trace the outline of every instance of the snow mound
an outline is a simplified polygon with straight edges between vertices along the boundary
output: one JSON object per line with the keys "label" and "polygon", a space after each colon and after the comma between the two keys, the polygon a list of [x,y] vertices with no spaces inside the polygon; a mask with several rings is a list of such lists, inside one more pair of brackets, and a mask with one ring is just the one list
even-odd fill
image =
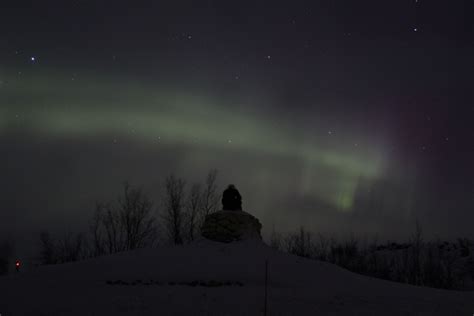
{"label": "snow mound", "polygon": [[474,311],[474,292],[459,292],[410,286],[358,275],[330,264],[301,258],[273,250],[262,242],[254,239],[228,243],[222,243],[201,239],[189,245],[136,250],[74,263],[41,267],[27,273],[17,273],[0,278],[0,312],[4,315],[263,315],[265,288],[265,267],[268,263],[268,315],[471,315]]}

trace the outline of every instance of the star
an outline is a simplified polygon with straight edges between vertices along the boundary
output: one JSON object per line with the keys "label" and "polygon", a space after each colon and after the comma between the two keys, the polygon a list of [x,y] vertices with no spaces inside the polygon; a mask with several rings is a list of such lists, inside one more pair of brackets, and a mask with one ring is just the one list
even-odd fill
{"label": "star", "polygon": [[267,59],[271,59],[271,55],[267,55],[266,57]]}
{"label": "star", "polygon": [[33,62],[37,61],[35,60],[37,59],[33,56],[29,58],[31,59],[30,60]]}
{"label": "star", "polygon": [[418,28],[414,27],[416,28],[413,28],[413,31],[416,32],[418,31]]}

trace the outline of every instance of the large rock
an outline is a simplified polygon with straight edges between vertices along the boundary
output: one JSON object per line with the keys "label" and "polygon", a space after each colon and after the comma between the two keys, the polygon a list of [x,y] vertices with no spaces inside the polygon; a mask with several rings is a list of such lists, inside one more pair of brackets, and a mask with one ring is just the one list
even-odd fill
{"label": "large rock", "polygon": [[261,234],[261,224],[257,218],[246,212],[242,211],[219,211],[206,216],[204,224],[202,228],[202,236],[208,239],[221,242],[230,242],[238,240],[251,239],[262,239]]}

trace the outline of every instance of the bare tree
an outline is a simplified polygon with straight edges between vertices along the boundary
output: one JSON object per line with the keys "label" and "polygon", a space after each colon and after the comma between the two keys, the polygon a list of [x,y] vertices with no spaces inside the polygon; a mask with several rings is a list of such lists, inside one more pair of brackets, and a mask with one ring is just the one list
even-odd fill
{"label": "bare tree", "polygon": [[65,234],[62,239],[56,239],[51,236],[49,232],[44,231],[40,233],[40,258],[42,264],[53,264],[77,261],[86,258],[88,255],[88,248],[85,236],[81,233],[76,234],[70,233]]}
{"label": "bare tree", "polygon": [[206,216],[218,210],[219,204],[219,196],[217,192],[217,186],[216,182],[218,173],[217,169],[211,169],[208,174],[206,178],[204,188],[202,192],[202,198],[201,196],[202,201],[201,208],[201,222],[203,222]]}
{"label": "bare tree", "polygon": [[109,203],[102,205],[102,223],[105,234],[105,243],[109,253],[113,253],[125,250],[125,246],[123,240],[123,233],[120,229],[120,223],[119,210]]}
{"label": "bare tree", "polygon": [[40,233],[40,241],[41,245],[40,252],[40,256],[42,264],[55,264],[57,261],[57,247],[49,232],[44,231]]}
{"label": "bare tree", "polygon": [[194,241],[196,233],[199,228],[199,223],[198,219],[199,211],[201,208],[201,185],[195,184],[191,187],[186,203],[185,226],[186,241]]}
{"label": "bare tree", "polygon": [[171,242],[175,244],[183,244],[183,225],[185,200],[184,192],[185,186],[185,182],[182,178],[177,178],[173,175],[169,175],[165,180],[164,215],[163,213],[164,224]]}
{"label": "bare tree", "polygon": [[155,223],[155,218],[151,216],[152,208],[152,202],[143,192],[142,188],[134,188],[128,183],[125,182],[123,196],[118,198],[119,206],[118,212],[121,229],[124,234],[125,250],[140,248],[148,244],[154,240],[156,236]]}
{"label": "bare tree", "polygon": [[116,203],[97,203],[95,213],[90,228],[92,233],[93,243],[93,255],[100,255],[104,253],[113,253],[126,250],[130,250],[151,245],[156,239],[156,218],[152,215],[153,207],[153,203],[143,191],[142,188],[135,188],[127,182],[124,184],[123,193],[117,199]]}
{"label": "bare tree", "polygon": [[99,256],[105,254],[105,241],[102,227],[103,223],[102,224],[103,216],[103,205],[97,201],[95,211],[90,226],[90,231],[92,235],[92,256]]}
{"label": "bare tree", "polygon": [[303,257],[307,257],[307,258],[311,257],[311,252],[313,247],[312,242],[311,234],[307,231],[301,226],[298,233],[292,233],[288,234],[284,240],[284,247],[287,252]]}
{"label": "bare tree", "polygon": [[67,233],[63,238],[56,243],[57,253],[57,261],[62,263],[67,262],[77,261],[85,258],[87,255],[86,251],[87,247],[86,240],[83,234],[79,233],[77,234]]}
{"label": "bare tree", "polygon": [[319,233],[318,236],[318,240],[315,247],[315,255],[318,260],[326,261],[328,257],[329,253],[329,249],[330,243],[328,238],[326,238],[323,234]]}

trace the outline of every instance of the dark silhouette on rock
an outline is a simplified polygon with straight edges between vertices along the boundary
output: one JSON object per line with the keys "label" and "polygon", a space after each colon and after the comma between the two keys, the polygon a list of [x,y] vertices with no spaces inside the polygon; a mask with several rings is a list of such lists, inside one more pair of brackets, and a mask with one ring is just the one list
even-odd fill
{"label": "dark silhouette on rock", "polygon": [[206,216],[201,231],[202,236],[211,240],[225,243],[230,242],[250,239],[261,240],[261,230],[262,226],[258,219],[252,215],[242,210],[242,199],[240,193],[231,183],[223,193],[222,198],[223,209],[220,211],[212,213]]}
{"label": "dark silhouette on rock", "polygon": [[223,209],[217,212],[212,213],[206,216],[203,224],[201,228],[201,233],[203,237],[211,240],[225,243],[230,242],[249,239],[261,240],[261,230],[262,226],[258,219],[252,215],[242,210],[242,199],[240,193],[231,183],[224,191],[222,197]]}
{"label": "dark silhouette on rock", "polygon": [[242,211],[242,199],[240,194],[233,184],[231,184],[226,188],[228,189],[224,190],[222,198],[223,210],[238,211]]}

